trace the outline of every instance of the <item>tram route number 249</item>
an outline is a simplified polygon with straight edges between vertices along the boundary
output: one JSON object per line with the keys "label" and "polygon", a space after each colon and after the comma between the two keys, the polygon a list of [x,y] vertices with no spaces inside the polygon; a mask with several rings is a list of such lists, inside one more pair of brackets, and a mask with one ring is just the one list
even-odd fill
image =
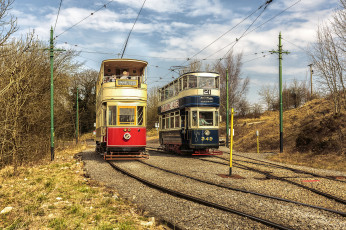
{"label": "tram route number 249", "polygon": [[201,137],[201,140],[204,141],[211,141],[214,139],[212,137],[208,137],[204,138],[206,137]]}

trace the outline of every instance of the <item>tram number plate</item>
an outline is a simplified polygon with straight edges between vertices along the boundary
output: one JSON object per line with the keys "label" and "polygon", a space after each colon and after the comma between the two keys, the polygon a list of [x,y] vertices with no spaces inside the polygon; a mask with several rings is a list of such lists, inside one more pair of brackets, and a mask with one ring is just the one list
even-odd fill
{"label": "tram number plate", "polygon": [[203,92],[204,95],[211,95],[211,90],[209,89],[204,89]]}

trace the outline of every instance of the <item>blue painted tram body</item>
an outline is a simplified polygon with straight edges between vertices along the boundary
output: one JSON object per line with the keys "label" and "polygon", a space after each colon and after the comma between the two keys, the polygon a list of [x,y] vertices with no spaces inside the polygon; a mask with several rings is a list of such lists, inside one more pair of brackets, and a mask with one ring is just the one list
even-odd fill
{"label": "blue painted tram body", "polygon": [[205,155],[220,154],[217,150],[219,146],[219,122],[220,118],[219,113],[220,100],[219,79],[219,74],[210,72],[190,72],[182,75],[177,79],[159,89],[159,96],[160,98],[158,106],[159,122],[159,138],[160,144],[163,149],[181,154]]}

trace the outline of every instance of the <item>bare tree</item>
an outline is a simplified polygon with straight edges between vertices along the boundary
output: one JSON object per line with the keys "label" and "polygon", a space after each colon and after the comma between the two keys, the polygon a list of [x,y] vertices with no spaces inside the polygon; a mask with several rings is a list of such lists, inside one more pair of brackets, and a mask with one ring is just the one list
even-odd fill
{"label": "bare tree", "polygon": [[158,122],[159,119],[158,114],[158,107],[159,97],[158,88],[160,87],[154,87],[150,89],[148,93],[147,108],[147,127],[149,128],[153,128],[156,122]]}
{"label": "bare tree", "polygon": [[226,70],[228,70],[229,78],[228,86],[229,92],[229,102],[230,108],[233,107],[236,111],[240,111],[240,107],[246,99],[246,95],[248,88],[249,78],[242,79],[241,76],[242,58],[242,54],[235,55],[231,51],[228,56],[222,61],[215,63],[214,67],[215,71],[220,74],[220,88],[221,92],[220,99],[221,102],[220,107],[221,113],[225,118],[226,112],[225,102],[226,100]]}
{"label": "bare tree", "polygon": [[322,86],[330,95],[334,103],[334,113],[337,114],[341,112],[343,106],[342,103],[342,98],[345,98],[345,82],[343,78],[343,72],[344,68],[343,64],[344,52],[337,47],[335,39],[333,36],[333,33],[329,27],[325,25],[321,25],[318,29],[317,36],[318,41],[313,47],[311,58],[316,69],[317,75]]}
{"label": "bare tree", "polygon": [[273,110],[277,110],[278,108],[278,99],[279,101],[278,95],[278,91],[277,87],[275,87],[268,85],[264,85],[266,86],[262,86],[258,92],[258,93],[262,100],[262,102],[266,104],[266,107],[268,111]]}
{"label": "bare tree", "polygon": [[317,42],[312,47],[311,58],[316,70],[317,76],[319,76],[319,81],[324,89],[331,97],[334,103],[334,113],[339,114],[346,106],[346,93],[344,76],[343,76],[345,69],[345,48],[346,22],[345,18],[346,2],[345,0],[340,0],[341,4],[341,9],[335,12],[331,27],[324,23],[319,26],[317,33]]}
{"label": "bare tree", "polygon": [[[26,39],[8,41],[5,46],[0,46],[0,53],[6,54],[0,57],[0,90],[1,94],[0,101],[0,168],[7,164],[13,164],[15,168],[25,162],[36,160],[43,157],[49,152],[50,109],[50,72],[49,57],[42,42],[33,39],[34,34],[29,34]],[[65,124],[69,122],[66,104],[68,94],[69,82],[69,76],[75,69],[74,63],[72,62],[73,52],[68,52],[57,54],[57,60],[61,60],[54,66],[55,108],[55,124],[58,130],[65,126],[65,131],[72,128]]]}
{"label": "bare tree", "polygon": [[15,18],[11,15],[9,17],[8,13],[8,11],[12,8],[10,8],[14,1],[15,0],[0,0],[0,46],[3,46],[12,34],[18,30],[16,18]]}

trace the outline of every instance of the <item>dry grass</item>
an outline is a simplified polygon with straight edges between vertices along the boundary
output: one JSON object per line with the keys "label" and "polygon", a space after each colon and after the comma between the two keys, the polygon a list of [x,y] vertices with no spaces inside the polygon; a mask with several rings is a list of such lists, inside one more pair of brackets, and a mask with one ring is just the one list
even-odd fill
{"label": "dry grass", "polygon": [[158,129],[157,131],[154,127],[153,129],[147,130],[147,138],[146,136],[147,141],[150,140],[154,139],[158,139],[159,135]]}
{"label": "dry grass", "polygon": [[[279,161],[310,166],[314,167],[341,170],[345,171],[346,145],[345,135],[346,131],[346,113],[339,116],[334,116],[331,102],[325,99],[315,99],[296,109],[289,110],[284,112],[283,117],[284,149],[285,154],[276,155],[273,159]],[[256,135],[256,130],[259,131],[260,152],[270,152],[279,153],[279,111],[273,112],[265,112],[260,118],[254,119],[235,119],[235,126],[234,149],[243,152],[256,152],[257,148]]]}
{"label": "dry grass", "polygon": [[72,149],[57,152],[55,160],[52,162],[45,160],[34,166],[20,167],[14,176],[12,167],[7,167],[0,170],[0,211],[7,207],[13,207],[12,211],[4,214],[0,214],[0,228],[11,229],[115,229],[163,229],[163,227],[153,225],[149,218],[139,214],[141,212],[126,201],[119,198],[116,192],[84,177],[83,167],[83,163],[73,158],[74,154],[79,152],[87,147],[84,145],[80,145]]}
{"label": "dry grass", "polygon": [[338,155],[334,154],[322,155],[317,155],[317,156],[310,153],[282,153],[269,157],[270,161],[271,160],[279,162],[292,164],[317,168],[335,170],[342,171],[346,171],[345,157],[343,156]]}

